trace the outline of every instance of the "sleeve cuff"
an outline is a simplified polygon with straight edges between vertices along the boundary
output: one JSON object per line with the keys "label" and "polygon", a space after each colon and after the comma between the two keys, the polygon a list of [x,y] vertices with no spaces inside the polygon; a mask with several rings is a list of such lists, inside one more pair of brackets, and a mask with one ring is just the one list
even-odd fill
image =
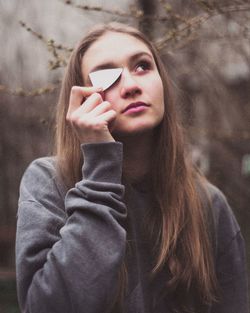
{"label": "sleeve cuff", "polygon": [[82,168],[83,178],[88,180],[102,182],[112,183],[116,183],[121,184],[122,170],[123,151],[123,147],[122,143],[118,142],[106,142],[102,143],[96,143],[82,144],[81,148],[83,155],[84,162]]}

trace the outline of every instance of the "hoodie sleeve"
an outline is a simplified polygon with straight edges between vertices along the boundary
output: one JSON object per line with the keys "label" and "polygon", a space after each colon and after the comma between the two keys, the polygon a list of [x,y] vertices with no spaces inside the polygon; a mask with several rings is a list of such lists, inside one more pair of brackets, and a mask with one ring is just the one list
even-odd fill
{"label": "hoodie sleeve", "polygon": [[21,182],[17,224],[16,253],[17,284],[19,304],[22,312],[37,313],[58,312],[62,313],[77,312],[94,313],[107,312],[116,294],[119,270],[123,260],[125,251],[126,232],[122,225],[126,217],[126,208],[123,202],[124,188],[121,184],[122,162],[122,143],[103,143],[82,145],[84,160],[82,172],[84,178],[68,191],[64,198],[56,184],[54,167],[45,163],[43,159],[33,162],[26,171]]}

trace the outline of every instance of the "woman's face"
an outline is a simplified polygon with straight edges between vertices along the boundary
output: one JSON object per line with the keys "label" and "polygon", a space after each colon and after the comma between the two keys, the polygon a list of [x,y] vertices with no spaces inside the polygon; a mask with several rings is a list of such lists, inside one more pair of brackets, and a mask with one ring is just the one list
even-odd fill
{"label": "woman's face", "polygon": [[162,81],[158,71],[152,54],[148,47],[141,41],[131,35],[115,32],[108,32],[91,45],[85,54],[82,61],[82,68],[83,78],[86,85],[91,85],[88,75],[92,72],[102,69],[119,68],[124,68],[119,80],[103,93],[104,100],[110,102],[117,115],[110,128],[113,136],[124,136],[142,132],[152,130],[161,122],[164,112],[164,94]]}

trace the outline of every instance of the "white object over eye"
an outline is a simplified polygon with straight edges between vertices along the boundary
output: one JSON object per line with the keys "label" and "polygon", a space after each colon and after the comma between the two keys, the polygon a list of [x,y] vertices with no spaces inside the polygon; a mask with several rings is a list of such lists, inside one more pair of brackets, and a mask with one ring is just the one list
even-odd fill
{"label": "white object over eye", "polygon": [[119,78],[121,76],[123,69],[124,68],[115,68],[113,69],[108,69],[100,70],[93,72],[90,73],[89,76],[91,82],[93,86],[99,88],[101,87],[103,90],[104,91],[111,87]]}

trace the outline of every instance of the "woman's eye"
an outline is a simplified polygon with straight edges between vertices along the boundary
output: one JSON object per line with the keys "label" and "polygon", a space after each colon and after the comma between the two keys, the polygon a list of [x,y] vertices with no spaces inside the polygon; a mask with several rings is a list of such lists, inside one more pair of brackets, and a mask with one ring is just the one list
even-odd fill
{"label": "woman's eye", "polygon": [[136,72],[143,72],[149,70],[151,67],[150,63],[147,61],[140,61],[136,66]]}

